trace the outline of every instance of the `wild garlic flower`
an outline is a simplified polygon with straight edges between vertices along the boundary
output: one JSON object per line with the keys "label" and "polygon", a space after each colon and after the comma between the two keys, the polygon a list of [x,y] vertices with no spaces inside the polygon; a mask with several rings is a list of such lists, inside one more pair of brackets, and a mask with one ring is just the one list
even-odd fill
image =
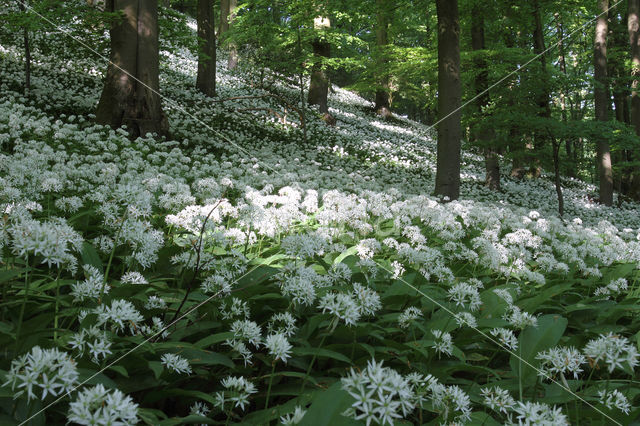
{"label": "wild garlic flower", "polygon": [[[9,371],[6,375],[7,380],[2,386],[11,385],[12,391],[18,386],[18,391],[14,393],[14,398],[18,398],[26,392],[28,400],[39,398],[43,400],[48,396],[58,396],[62,391],[70,393],[78,382],[79,374],[75,363],[67,353],[59,351],[57,348],[45,349],[35,346],[30,352],[13,360]],[[42,390],[40,395],[35,394]]]}
{"label": "wild garlic flower", "polygon": [[327,243],[325,239],[317,235],[311,234],[305,234],[301,235],[290,235],[283,238],[281,242],[281,247],[289,256],[302,259],[307,259],[312,258],[315,256],[323,256],[327,246]]}
{"label": "wild garlic flower", "polygon": [[453,344],[452,337],[450,333],[435,329],[431,331],[435,338],[435,342],[430,346],[435,349],[438,354],[442,354],[443,353],[449,356],[452,356]]}
{"label": "wild garlic flower", "polygon": [[451,421],[455,424],[466,423],[471,419],[471,402],[469,397],[462,389],[457,386],[446,386],[435,382],[431,387],[433,407],[438,410],[440,410],[445,422]]}
{"label": "wild garlic flower", "polygon": [[553,378],[558,374],[572,374],[576,380],[579,374],[583,371],[581,367],[587,361],[585,356],[581,354],[579,350],[573,347],[556,347],[538,353],[536,359],[541,360],[539,376],[540,375],[544,378],[548,377]]}
{"label": "wild garlic flower", "polygon": [[161,318],[156,316],[157,317],[152,317],[152,325],[150,326],[146,324],[140,325],[140,330],[143,335],[157,337],[164,339],[168,337],[169,333],[167,329],[165,329],[165,325]]}
{"label": "wild garlic flower", "polygon": [[167,308],[167,305],[165,300],[155,295],[150,295],[145,303],[144,307],[148,310],[159,309],[163,310]]}
{"label": "wild garlic flower", "polygon": [[590,364],[595,368],[600,361],[604,361],[607,366],[609,373],[613,372],[615,368],[624,368],[625,363],[633,370],[638,364],[638,353],[635,345],[629,343],[628,338],[610,332],[606,335],[600,335],[599,338],[590,340],[586,345],[583,352],[589,359]]}
{"label": "wild garlic flower", "polygon": [[355,298],[356,302],[358,305],[361,316],[370,316],[375,315],[376,312],[382,308],[382,306],[379,295],[373,290],[362,285],[358,283],[353,283],[353,291]]}
{"label": "wild garlic flower", "polygon": [[494,387],[492,388],[482,388],[481,393],[484,398],[483,403],[492,410],[506,414],[515,407],[516,403],[515,399],[510,394],[507,390],[499,387]]}
{"label": "wild garlic flower", "polygon": [[351,407],[344,414],[357,420],[364,420],[367,426],[373,423],[383,425],[393,425],[396,420],[407,416],[415,407],[413,390],[409,381],[394,370],[383,366],[382,362],[378,363],[374,360],[370,360],[366,368],[359,372],[352,369],[347,377],[341,379],[343,389],[349,393],[355,400]]}
{"label": "wild garlic flower", "polygon": [[131,271],[126,273],[122,276],[120,280],[122,284],[149,284],[145,277],[140,273],[135,271]]}
{"label": "wild garlic flower", "polygon": [[262,341],[262,332],[261,327],[257,325],[254,321],[244,320],[235,320],[231,327],[231,331],[233,334],[233,340],[247,341],[257,348],[261,345]]}
{"label": "wild garlic flower", "polygon": [[199,401],[197,401],[190,407],[190,411],[189,413],[193,415],[197,415],[205,417],[210,413],[211,409],[205,404]]}
{"label": "wild garlic flower", "polygon": [[328,272],[329,279],[332,283],[345,282],[351,281],[352,272],[348,265],[341,263],[336,263],[331,266]]}
{"label": "wild garlic flower", "polygon": [[295,268],[289,267],[285,267],[282,272],[277,275],[277,278],[280,283],[281,292],[285,297],[290,297],[295,304],[302,305],[312,305],[316,298],[316,287],[323,287],[326,278],[322,278],[310,267],[299,267]]}
{"label": "wild garlic flower", "polygon": [[617,296],[628,289],[628,281],[624,278],[620,278],[616,280],[613,280],[605,286],[597,288],[594,295],[598,297],[602,300],[608,300],[613,296]]}
{"label": "wild garlic flower", "polygon": [[274,314],[268,322],[267,327],[268,333],[272,334],[281,333],[286,337],[290,337],[294,335],[297,329],[296,324],[296,320],[290,312],[286,311],[287,312],[278,313]]}
{"label": "wild garlic flower", "polygon": [[378,273],[379,268],[376,262],[371,259],[366,258],[364,259],[360,259],[356,264],[360,269],[365,276],[368,281],[375,279]]}
{"label": "wild garlic flower", "polygon": [[74,213],[78,211],[82,207],[83,203],[82,198],[75,196],[69,197],[62,197],[58,199],[54,203],[57,208],[67,213]]}
{"label": "wild garlic flower", "polygon": [[468,307],[473,311],[478,310],[482,303],[478,290],[472,285],[465,283],[457,283],[448,290],[449,299],[456,304],[456,306]]}
{"label": "wild garlic flower", "polygon": [[565,426],[569,426],[570,424],[566,416],[562,413],[562,409],[559,407],[551,407],[547,404],[534,402],[522,402],[518,401],[514,409],[518,422],[507,421],[507,425],[521,425],[525,424],[530,425],[544,425]]}
{"label": "wild garlic flower", "polygon": [[80,332],[74,334],[70,339],[69,344],[73,349],[77,350],[80,356],[84,355],[84,351],[88,349],[89,353],[92,357],[92,361],[95,363],[100,363],[100,356],[105,360],[107,356],[112,354],[110,348],[112,343],[105,332],[95,325],[88,328],[81,329]]}
{"label": "wild garlic flower", "polygon": [[497,338],[500,343],[508,348],[513,351],[517,350],[518,346],[518,340],[513,331],[509,329],[503,328],[495,328],[490,331],[491,335]]}
{"label": "wild garlic flower", "polygon": [[460,327],[465,326],[472,327],[470,328],[475,328],[477,325],[477,321],[475,317],[469,312],[459,312],[454,315],[454,317],[457,323]]}
{"label": "wild garlic flower", "polygon": [[282,360],[285,364],[287,361],[287,359],[291,357],[290,353],[291,353],[292,346],[284,335],[280,333],[276,333],[268,336],[265,341],[265,347],[269,350],[269,354],[274,357],[275,360]]}
{"label": "wild garlic flower", "polygon": [[68,421],[82,425],[124,425],[122,426],[134,425],[138,423],[138,404],[134,403],[130,396],[126,396],[120,391],[116,389],[111,392],[105,389],[102,384],[99,384],[92,388],[86,388],[81,391],[75,400],[69,404]]}
{"label": "wild garlic flower", "polygon": [[191,374],[192,370],[188,361],[188,360],[183,357],[182,356],[170,353],[161,355],[161,361],[164,366],[168,369],[180,374],[184,373]]}
{"label": "wild garlic flower", "polygon": [[219,311],[223,319],[230,320],[236,318],[249,319],[250,310],[247,302],[233,296],[229,305],[224,301],[220,304]]}
{"label": "wild garlic flower", "polygon": [[116,299],[118,300],[113,300],[110,306],[100,305],[92,311],[97,315],[97,323],[99,326],[107,324],[110,324],[111,329],[117,332],[122,332],[128,324],[131,335],[136,334],[138,328],[144,319],[142,315],[138,311],[131,302],[123,299]]}
{"label": "wild garlic flower", "polygon": [[374,238],[364,239],[359,241],[358,245],[356,247],[358,256],[362,259],[371,259],[381,248],[381,244]]}
{"label": "wild garlic flower", "polygon": [[339,319],[343,320],[348,325],[356,325],[361,316],[361,313],[357,302],[351,295],[342,293],[328,293],[322,297],[318,305],[318,307],[322,309],[323,313],[328,312],[334,315]]}
{"label": "wild garlic flower", "polygon": [[201,286],[201,290],[206,294],[216,294],[220,293],[221,296],[226,296],[230,294],[232,289],[232,284],[230,279],[220,274],[216,274],[206,277]]}
{"label": "wild garlic flower", "polygon": [[602,390],[597,392],[601,403],[609,409],[615,408],[625,413],[625,414],[629,414],[632,407],[628,400],[626,396],[616,389],[609,392]]}
{"label": "wild garlic flower", "polygon": [[255,385],[243,377],[237,377],[229,376],[222,380],[222,385],[225,389],[224,391],[220,391],[215,393],[216,406],[223,411],[227,410],[226,405],[228,403],[232,403],[234,408],[240,408],[244,411],[245,407],[249,402],[250,395],[257,392]]}
{"label": "wild garlic flower", "polygon": [[285,415],[280,417],[280,422],[285,426],[291,426],[296,425],[300,423],[304,417],[307,411],[300,406],[296,406],[293,413],[289,413]]}
{"label": "wild garlic flower", "polygon": [[537,327],[537,318],[536,316],[521,310],[518,306],[512,305],[508,311],[504,314],[503,319],[509,322],[513,326],[521,330],[529,326]]}
{"label": "wild garlic flower", "polygon": [[398,320],[398,324],[400,328],[408,328],[411,323],[419,318],[423,316],[422,312],[419,308],[411,306],[407,308],[399,315]]}
{"label": "wild garlic flower", "polygon": [[8,227],[8,231],[12,238],[11,240],[12,250],[14,254],[25,257],[29,255],[42,256],[42,263],[46,263],[50,267],[54,265],[59,268],[64,264],[70,271],[75,272],[77,265],[77,260],[71,251],[80,252],[84,238],[61,218],[55,218],[43,223],[31,218],[25,218],[14,222]]}
{"label": "wild garlic flower", "polygon": [[74,297],[74,301],[83,301],[86,299],[93,299],[97,300],[101,295],[101,290],[105,294],[109,292],[110,288],[109,284],[104,284],[104,276],[98,269],[88,264],[83,266],[86,277],[85,281],[73,283],[71,293]]}

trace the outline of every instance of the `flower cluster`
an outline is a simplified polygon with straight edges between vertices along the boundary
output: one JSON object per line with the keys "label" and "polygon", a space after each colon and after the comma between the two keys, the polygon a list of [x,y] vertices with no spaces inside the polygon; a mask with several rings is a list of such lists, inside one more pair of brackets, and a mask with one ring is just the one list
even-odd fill
{"label": "flower cluster", "polygon": [[103,384],[98,384],[96,387],[84,389],[80,392],[75,400],[69,404],[68,421],[82,425],[121,425],[126,426],[138,424],[138,404],[134,403],[131,397],[125,395],[117,389],[111,392],[104,388]]}
{"label": "flower cluster", "polygon": [[43,400],[48,396],[57,396],[62,392],[70,392],[78,382],[79,374],[75,363],[68,354],[60,351],[56,348],[44,349],[34,346],[29,353],[17,358],[12,361],[10,369],[6,376],[7,381],[3,385],[11,385],[11,389],[15,391],[17,387],[14,397],[18,397],[26,393],[28,400],[39,398]]}

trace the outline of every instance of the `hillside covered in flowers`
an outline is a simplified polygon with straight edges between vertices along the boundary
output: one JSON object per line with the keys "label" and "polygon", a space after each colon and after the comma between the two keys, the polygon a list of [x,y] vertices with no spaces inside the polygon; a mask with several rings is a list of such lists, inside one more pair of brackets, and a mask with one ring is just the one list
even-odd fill
{"label": "hillside covered in flowers", "polygon": [[[461,199],[449,202],[433,195],[436,158],[435,130],[400,115],[385,121],[372,112],[372,103],[334,84],[329,95],[329,111],[336,123],[329,127],[315,109],[306,107],[303,133],[295,84],[286,76],[265,74],[243,63],[231,72],[224,53],[219,51],[217,98],[209,98],[194,90],[197,58],[177,34],[161,33],[161,93],[171,132],[166,139],[149,134],[131,141],[126,130],[94,124],[106,60],[60,31],[42,32],[49,50],[34,50],[30,91],[22,91],[23,67],[20,34],[0,30],[0,384],[0,424],[138,424],[354,425],[359,424],[631,424],[640,414],[638,363],[639,319],[640,205],[624,200],[610,207],[593,202],[596,187],[577,179],[563,177],[565,216],[558,217],[552,176],[520,180],[503,175],[500,193],[484,187],[484,157],[463,145]],[[190,34],[194,22],[175,12],[160,17]],[[106,57],[104,40],[89,41]]]}

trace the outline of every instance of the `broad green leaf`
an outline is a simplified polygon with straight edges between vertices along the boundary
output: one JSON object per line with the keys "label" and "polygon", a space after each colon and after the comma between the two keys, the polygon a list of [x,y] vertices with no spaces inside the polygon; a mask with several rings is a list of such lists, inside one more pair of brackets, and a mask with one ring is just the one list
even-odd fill
{"label": "broad green leaf", "polygon": [[340,353],[323,348],[316,348],[308,347],[306,348],[302,347],[297,347],[292,350],[293,354],[297,356],[301,356],[314,355],[319,358],[330,358],[345,362],[346,363],[351,364],[351,360],[346,356]]}
{"label": "broad green leaf", "polygon": [[[536,355],[540,352],[550,348],[556,346],[563,334],[566,328],[568,323],[567,319],[561,316],[553,315],[545,315],[538,318],[538,322],[537,327],[528,327],[521,332],[518,341],[519,349],[514,352],[526,362],[520,363],[518,357],[511,355],[510,362],[510,366],[515,375],[521,377],[523,385],[529,386],[535,384],[537,372],[536,369],[539,365],[540,361],[536,359]],[[526,364],[532,364],[532,367]]]}
{"label": "broad green leaf", "polygon": [[342,390],[341,382],[337,381],[325,391],[317,393],[312,400],[311,405],[299,425],[300,426],[348,426],[359,425],[360,423],[341,414],[355,401],[346,391]]}

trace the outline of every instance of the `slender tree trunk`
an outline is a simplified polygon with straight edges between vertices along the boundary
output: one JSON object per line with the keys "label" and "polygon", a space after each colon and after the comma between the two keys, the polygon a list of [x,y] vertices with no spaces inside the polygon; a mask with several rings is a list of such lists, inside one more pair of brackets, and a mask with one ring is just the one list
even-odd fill
{"label": "slender tree trunk", "polygon": [[[492,143],[494,136],[487,126],[480,124],[480,130],[472,131],[474,139],[484,148],[486,175],[485,183],[491,190],[500,191],[500,172],[498,154],[498,150]],[[475,51],[481,51],[485,49],[485,39],[484,22],[483,3],[479,0],[475,0],[472,8],[471,25],[471,37],[472,49]],[[475,65],[477,72],[475,80],[475,90],[477,95],[482,94],[478,100],[478,111],[479,117],[483,117],[483,113],[482,109],[488,105],[490,99],[488,92],[484,93],[488,87],[488,73],[486,60],[480,56],[476,56]]]}
{"label": "slender tree trunk", "polygon": [[197,28],[199,49],[198,54],[198,66],[196,82],[196,88],[205,95],[211,97],[215,96],[216,86],[216,43],[213,10],[213,0],[198,0],[197,9]]}
{"label": "slender tree trunk", "polygon": [[[568,78],[566,64],[566,59],[564,43],[564,29],[561,15],[557,12],[555,15],[558,38],[558,42],[557,42],[559,54],[558,59],[558,63],[565,80]],[[567,175],[571,177],[576,177],[575,170],[573,147],[573,142],[571,138],[567,138],[565,141],[565,149],[568,161],[567,162]],[[570,93],[566,83],[564,83],[560,92],[561,110],[561,117],[563,122],[568,122],[567,103],[567,94]]]}
{"label": "slender tree trunk", "polygon": [[[23,39],[25,55],[25,89],[26,91],[30,90],[31,86],[31,52],[29,35],[26,23],[23,27]],[[19,10],[24,14],[26,14],[26,8],[27,0],[18,0]]]}
{"label": "slender tree trunk", "polygon": [[458,0],[436,0],[436,5],[438,21],[438,111],[439,117],[437,151],[437,167],[435,187],[435,194],[454,200],[459,197],[460,185],[461,113],[459,109],[461,104],[460,55],[460,46],[459,42],[460,32],[458,6]]}
{"label": "slender tree trunk", "polygon": [[218,35],[222,40],[222,36],[229,30],[229,21],[230,7],[229,0],[220,0],[220,18]]}
{"label": "slender tree trunk", "polygon": [[326,70],[326,66],[323,62],[323,60],[330,57],[330,44],[327,39],[325,31],[330,27],[329,17],[319,16],[314,19],[314,29],[317,33],[312,45],[314,57],[308,94],[308,105],[319,105],[319,112],[324,115],[325,121],[330,122],[328,119],[328,96],[329,82]]}
{"label": "slender tree trunk", "polygon": [[[635,130],[636,135],[640,136],[640,37],[640,0],[629,0],[628,5],[628,22],[627,22],[632,63],[631,74],[632,83],[631,84],[631,104],[630,121]],[[640,200],[640,171],[636,166],[631,174],[631,181],[628,195],[636,200]],[[632,153],[629,160],[634,160],[640,158],[637,153]]]}
{"label": "slender tree trunk", "polygon": [[389,2],[382,0],[376,0],[376,72],[376,82],[377,86],[375,94],[375,111],[384,118],[391,118],[390,103],[390,84],[388,70],[388,62],[386,49],[388,45],[388,27],[390,23],[390,19]]}
{"label": "slender tree trunk", "polygon": [[[608,119],[609,92],[607,78],[607,43],[608,21],[606,12],[608,8],[608,0],[598,0],[598,8],[602,15],[597,19],[594,48],[594,71],[596,83],[594,93],[596,120],[604,122]],[[610,207],[613,202],[613,179],[610,150],[608,140],[602,137],[597,143],[597,157],[600,195],[600,202]]]}
{"label": "slender tree trunk", "polygon": [[[229,51],[228,66],[228,70],[232,70],[236,68],[238,64],[238,60],[237,46],[232,42],[228,44]],[[230,29],[232,27],[236,12],[237,4],[237,0],[228,0],[229,4],[228,24]]]}
{"label": "slender tree trunk", "polygon": [[[540,55],[541,75],[541,86],[538,93],[537,100],[539,111],[539,117],[547,119],[551,117],[549,86],[549,79],[547,71],[547,60],[545,52],[545,47],[543,27],[540,4],[538,0],[533,0],[535,27],[533,33],[534,53]],[[547,139],[547,132],[537,132],[534,140],[533,147],[535,151],[533,160],[531,163],[530,169],[533,176],[539,177],[541,173],[541,167],[539,157]]]}
{"label": "slender tree trunk", "polygon": [[104,86],[96,113],[96,119],[98,123],[110,125],[115,128],[126,125],[132,138],[152,133],[166,135],[168,131],[168,122],[162,110],[159,93],[159,55],[157,9],[157,1],[149,0],[107,0],[106,10],[112,12],[122,12],[123,18],[117,22],[114,22],[110,31],[111,53]]}

